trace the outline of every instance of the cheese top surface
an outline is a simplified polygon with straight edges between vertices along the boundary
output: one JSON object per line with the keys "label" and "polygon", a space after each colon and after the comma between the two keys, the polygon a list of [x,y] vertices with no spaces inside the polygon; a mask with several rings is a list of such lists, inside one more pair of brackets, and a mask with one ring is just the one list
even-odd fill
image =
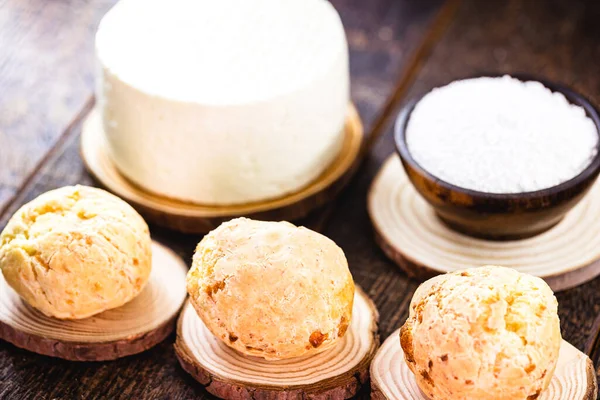
{"label": "cheese top surface", "polygon": [[220,105],[245,103],[269,98],[298,90],[325,73],[347,50],[345,35],[339,16],[329,2],[322,0],[140,0],[121,0],[102,20],[96,36],[97,55],[103,65],[126,83],[151,94],[178,101]]}

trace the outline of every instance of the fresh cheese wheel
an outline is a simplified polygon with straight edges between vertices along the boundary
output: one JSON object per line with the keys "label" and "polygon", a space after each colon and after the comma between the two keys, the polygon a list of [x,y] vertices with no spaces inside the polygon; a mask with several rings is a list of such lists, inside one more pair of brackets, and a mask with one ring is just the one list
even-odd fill
{"label": "fresh cheese wheel", "polygon": [[122,174],[146,190],[172,198],[202,204],[226,205],[253,202],[279,197],[298,190],[318,177],[335,158],[342,145],[344,120],[349,100],[348,46],[341,21],[335,9],[325,0],[122,0],[103,17],[96,36],[96,50],[101,70],[98,85],[98,101],[110,156]]}

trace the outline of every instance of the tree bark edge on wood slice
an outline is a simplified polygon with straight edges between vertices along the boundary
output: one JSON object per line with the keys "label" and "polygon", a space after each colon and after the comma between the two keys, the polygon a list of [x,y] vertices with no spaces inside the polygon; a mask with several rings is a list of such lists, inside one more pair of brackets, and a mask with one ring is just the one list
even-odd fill
{"label": "tree bark edge on wood slice", "polygon": [[26,334],[0,321],[0,337],[15,346],[38,354],[65,359],[71,361],[108,361],[143,352],[153,347],[164,340],[174,329],[176,318],[156,329],[132,338],[105,343],[63,342],[34,335]]}
{"label": "tree bark edge on wood slice", "polygon": [[[355,395],[362,386],[368,383],[369,377],[369,366],[379,345],[378,324],[379,315],[374,304],[358,286],[355,296],[355,303],[362,300],[369,314],[368,332],[361,332],[368,335],[370,342],[364,355],[355,365],[339,375],[308,384],[295,384],[280,385],[251,382],[222,376],[201,363],[190,348],[185,338],[185,333],[183,329],[184,319],[193,317],[202,323],[189,302],[185,305],[178,322],[177,335],[175,346],[176,354],[183,369],[191,375],[212,394],[220,398],[237,400],[242,399],[313,399],[317,400],[334,399],[346,399]],[[243,361],[253,362],[253,367],[258,364],[267,365],[272,362],[254,357],[247,357],[228,347],[212,336],[202,324],[207,333],[201,335],[210,335],[219,352],[229,357],[223,364],[229,363],[233,357]],[[205,344],[206,340],[199,340],[204,350],[221,361],[222,354],[217,354],[210,348],[211,344]],[[311,362],[315,357],[326,356],[328,352],[335,351],[335,347],[311,357],[303,358],[302,362]],[[193,314],[186,317],[186,311]],[[362,308],[355,305],[355,310]],[[355,316],[353,311],[353,322]],[[356,323],[354,329],[358,328]],[[292,360],[281,360],[285,362]]]}
{"label": "tree bark edge on wood slice", "polygon": [[152,247],[153,257],[153,266],[149,282],[141,293],[127,304],[82,320],[61,320],[48,317],[25,303],[8,285],[0,273],[0,338],[20,348],[40,354],[75,361],[103,361],[112,360],[145,351],[161,342],[175,329],[177,316],[186,297],[185,282],[187,267],[181,258],[165,247],[153,241]]}
{"label": "tree bark edge on wood slice", "polygon": [[438,219],[433,209],[415,190],[405,173],[397,155],[393,155],[385,161],[370,187],[367,205],[376,241],[384,253],[389,258],[411,277],[424,280],[436,275],[464,268],[488,265],[498,265],[513,268],[519,271],[543,278],[554,291],[565,290],[582,284],[600,275],[600,226],[594,222],[600,218],[600,180],[595,184],[583,200],[570,211],[561,222],[546,232],[531,238],[509,241],[496,241],[473,238],[454,231]]}
{"label": "tree bark edge on wood slice", "polygon": [[[399,337],[399,329],[386,339],[374,357],[371,367],[371,399],[378,400],[394,399],[399,400],[429,400],[419,389],[413,374],[406,364]],[[549,387],[539,396],[538,400],[592,400],[596,399],[598,389],[594,367],[589,357],[564,340],[563,339],[556,370]]]}
{"label": "tree bark edge on wood slice", "polygon": [[99,111],[94,109],[83,124],[80,150],[83,162],[94,179],[103,187],[129,202],[148,220],[158,225],[186,233],[206,233],[216,228],[223,222],[235,217],[244,216],[255,219],[266,220],[296,220],[306,217],[309,213],[333,200],[348,183],[356,171],[360,161],[360,153],[364,140],[364,131],[360,117],[354,105],[349,104],[343,145],[338,156],[328,168],[317,179],[298,191],[280,198],[261,202],[229,206],[213,206],[189,203],[152,193],[134,184],[121,175],[108,156],[105,150],[104,134],[101,127]]}

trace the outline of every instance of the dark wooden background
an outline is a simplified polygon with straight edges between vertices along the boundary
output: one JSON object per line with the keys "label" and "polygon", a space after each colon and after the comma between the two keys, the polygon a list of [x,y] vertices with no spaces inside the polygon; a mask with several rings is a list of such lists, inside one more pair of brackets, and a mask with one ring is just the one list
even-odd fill
{"label": "dark wooden background", "polygon": [[[516,0],[512,1],[468,0],[458,3],[435,0],[333,0],[346,26],[351,52],[352,96],[358,107],[367,132],[379,137],[351,185],[334,204],[312,216],[304,223],[323,232],[337,242],[345,251],[355,280],[373,297],[381,313],[380,331],[383,339],[401,325],[407,315],[407,306],[418,283],[409,279],[385,257],[375,245],[365,207],[367,189],[380,164],[393,150],[390,123],[403,101],[456,78],[484,72],[521,72],[534,74],[569,85],[587,95],[596,105],[600,104],[600,1]],[[115,0],[0,0],[0,229],[20,205],[47,190],[74,183],[93,184],[83,167],[78,150],[81,121],[93,106],[94,67],[93,38],[98,21]],[[211,398],[202,387],[186,375],[176,361],[172,347],[173,335],[160,345],[142,354],[107,363],[73,363],[32,354],[0,341],[0,399],[192,398]],[[600,277],[580,287],[557,294],[563,337],[590,356],[596,366],[600,365]],[[172,246],[189,262],[194,247],[200,237],[186,236],[152,227],[153,237]],[[361,392],[359,398],[368,398],[368,389]]]}

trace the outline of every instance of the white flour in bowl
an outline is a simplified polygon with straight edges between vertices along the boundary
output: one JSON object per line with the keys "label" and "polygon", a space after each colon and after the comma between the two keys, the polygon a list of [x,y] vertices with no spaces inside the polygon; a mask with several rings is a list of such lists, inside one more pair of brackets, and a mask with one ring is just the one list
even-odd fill
{"label": "white flour in bowl", "polygon": [[407,126],[406,137],[408,148],[415,161],[427,171],[444,181],[464,188],[491,193],[517,193],[534,191],[555,186],[576,176],[588,166],[596,154],[598,135],[595,125],[582,108],[571,104],[561,93],[553,92],[537,81],[523,82],[508,76],[495,78],[485,77],[456,81],[446,86],[432,90],[420,100],[412,112]]}

